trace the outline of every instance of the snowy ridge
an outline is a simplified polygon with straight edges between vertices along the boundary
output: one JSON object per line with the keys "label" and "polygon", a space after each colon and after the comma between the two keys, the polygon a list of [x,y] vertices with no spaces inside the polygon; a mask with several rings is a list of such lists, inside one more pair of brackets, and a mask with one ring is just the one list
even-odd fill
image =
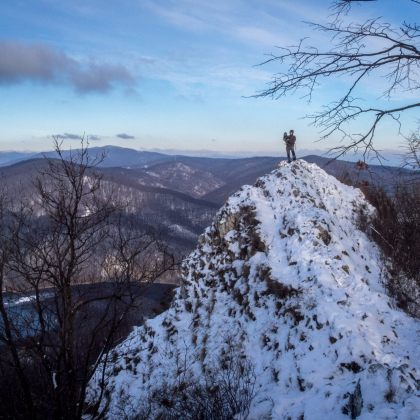
{"label": "snowy ridge", "polygon": [[393,307],[382,286],[382,269],[377,248],[356,226],[357,209],[362,205],[367,212],[372,211],[359,190],[344,185],[315,165],[299,160],[289,165],[282,161],[277,170],[257,180],[256,186],[245,186],[230,198],[217,214],[215,221],[199,239],[198,247],[183,263],[183,282],[169,310],[138,328],[117,349],[117,361],[109,370],[108,385],[112,387],[110,413],[117,414],[116,401],[122,388],[135,409],[160,382],[173,380],[178,373],[180,356],[196,375],[233,342],[239,351],[248,357],[255,366],[257,392],[248,419],[332,420],[353,418],[414,420],[420,418],[420,351],[417,322]]}

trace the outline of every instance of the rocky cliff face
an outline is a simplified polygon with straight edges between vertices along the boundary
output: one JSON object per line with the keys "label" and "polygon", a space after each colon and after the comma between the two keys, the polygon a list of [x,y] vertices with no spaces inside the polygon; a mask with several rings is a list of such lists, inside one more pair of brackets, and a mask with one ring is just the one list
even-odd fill
{"label": "rocky cliff face", "polygon": [[257,180],[255,186],[245,186],[230,198],[218,213],[214,222],[199,239],[199,245],[183,263],[183,283],[168,311],[136,329],[114,352],[115,363],[108,371],[108,386],[111,390],[109,410],[111,417],[117,413],[117,400],[122,390],[129,399],[133,412],[161,383],[173,381],[186,370],[199,378],[208,366],[230,347],[253,364],[256,376],[255,393],[248,419],[257,419],[408,419],[420,419],[420,370],[419,324],[393,306],[382,285],[383,271],[377,248],[357,227],[357,209],[363,207],[367,213],[372,211],[359,190],[345,186],[313,164],[300,160],[288,165],[282,162],[277,170]]}

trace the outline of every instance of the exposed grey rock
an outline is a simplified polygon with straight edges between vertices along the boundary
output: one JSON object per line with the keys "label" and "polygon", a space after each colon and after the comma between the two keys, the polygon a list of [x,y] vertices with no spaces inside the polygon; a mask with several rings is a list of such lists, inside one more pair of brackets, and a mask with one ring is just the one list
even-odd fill
{"label": "exposed grey rock", "polygon": [[352,394],[350,394],[348,403],[344,406],[342,410],[344,414],[348,414],[352,420],[354,420],[361,415],[362,410],[363,406],[363,400],[360,383],[360,379],[359,379],[354,391]]}

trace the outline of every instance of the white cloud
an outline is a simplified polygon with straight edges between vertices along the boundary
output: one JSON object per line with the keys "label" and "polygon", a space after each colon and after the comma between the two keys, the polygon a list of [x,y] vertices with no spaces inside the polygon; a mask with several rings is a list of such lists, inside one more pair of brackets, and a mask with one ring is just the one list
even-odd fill
{"label": "white cloud", "polygon": [[27,80],[37,82],[53,84],[71,84],[78,92],[85,93],[96,91],[101,92],[112,90],[114,81],[132,85],[136,84],[134,78],[125,66],[118,64],[100,63],[91,59],[84,63],[69,56],[64,52],[54,49],[48,45],[39,43],[33,44],[24,44],[17,40],[4,41],[0,40],[0,84],[8,85],[20,83]]}

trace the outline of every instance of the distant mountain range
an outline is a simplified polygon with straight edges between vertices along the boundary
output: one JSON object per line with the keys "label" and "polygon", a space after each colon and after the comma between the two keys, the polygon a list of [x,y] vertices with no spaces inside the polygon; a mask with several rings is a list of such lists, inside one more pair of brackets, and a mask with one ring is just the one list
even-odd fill
{"label": "distant mountain range", "polygon": [[0,166],[6,166],[17,162],[23,160],[31,158],[31,157],[36,155],[38,153],[32,152],[17,152],[13,151],[1,152],[0,150]]}
{"label": "distant mountain range", "polygon": [[[133,149],[129,149],[116,146],[107,146],[103,147],[92,147],[90,150],[92,155],[100,155],[103,153],[107,153],[107,160],[100,165],[102,167],[130,167],[133,165],[143,165],[151,161],[155,161],[169,156],[159,153],[154,152],[138,151]],[[57,157],[56,152],[52,151],[51,152],[35,153],[5,152],[0,152],[0,166],[7,166],[30,159],[37,159],[46,157],[53,158]],[[63,152],[64,156],[68,156],[71,153],[76,153],[77,149],[69,150]]]}
{"label": "distant mountain range", "polygon": [[[165,149],[153,149],[149,151],[141,151],[111,145],[100,147],[91,147],[91,151],[99,154],[106,150],[108,154],[107,160],[100,166],[107,167],[119,166],[126,167],[132,167],[138,165],[141,167],[150,162],[156,163],[161,159],[168,159],[182,157],[222,159],[241,159],[270,156],[278,159],[282,157],[282,153],[258,152],[253,153],[240,151],[228,153],[218,152],[207,150],[187,150]],[[42,153],[32,152],[0,151],[0,166],[8,166],[15,163],[32,158],[41,158],[45,155],[49,157],[54,157],[56,152],[48,152]],[[381,155],[384,159],[382,163],[389,166],[399,166],[401,162],[401,150],[382,150]],[[298,156],[310,156],[314,155],[322,157],[326,157],[326,151],[318,149],[314,150],[304,149],[298,149]],[[354,162],[363,158],[363,154],[359,151],[354,153],[348,153],[345,157],[347,161]],[[380,163],[371,156],[368,156],[366,161],[370,164]]]}
{"label": "distant mountain range", "polygon": [[[195,245],[198,235],[211,223],[218,208],[225,202],[227,198],[246,184],[254,184],[257,178],[267,174],[276,168],[279,162],[286,158],[272,157],[257,157],[234,159],[166,155],[161,153],[140,151],[113,146],[95,147],[90,149],[91,155],[107,154],[106,160],[97,168],[104,174],[104,190],[116,187],[121,198],[129,197],[132,211],[138,212],[147,220],[158,220],[175,226],[178,244],[188,250]],[[3,164],[0,159],[2,181],[24,195],[31,180],[36,176],[37,170],[44,168],[46,163],[44,156],[55,159],[56,155],[53,151],[42,154],[19,156],[13,151],[8,157],[17,158],[4,162],[6,155],[2,154]],[[302,159],[324,168],[327,173],[343,178],[346,173],[353,180],[364,180],[378,182],[385,186],[397,172],[396,167],[370,166],[370,172],[356,170],[354,162],[336,161],[328,164],[330,159],[310,154]],[[75,152],[64,151],[64,157]]]}
{"label": "distant mountain range", "polygon": [[[196,157],[221,158],[227,158],[231,159],[267,156],[278,157],[282,157],[284,151],[281,146],[277,151],[237,151],[223,152],[211,150],[196,150],[162,149],[156,148],[148,150],[151,152],[155,152],[168,155],[178,155]],[[401,147],[396,149],[386,149],[380,150],[381,159],[383,164],[390,166],[401,166],[402,156],[405,152]],[[368,164],[379,164],[376,154],[371,154],[364,157],[364,150],[361,149],[357,151],[351,151],[345,155],[345,160],[352,162],[356,162],[365,158]],[[299,156],[317,155],[318,156],[327,157],[328,151],[327,149],[305,149],[300,147],[298,141],[297,145],[297,149]]]}

